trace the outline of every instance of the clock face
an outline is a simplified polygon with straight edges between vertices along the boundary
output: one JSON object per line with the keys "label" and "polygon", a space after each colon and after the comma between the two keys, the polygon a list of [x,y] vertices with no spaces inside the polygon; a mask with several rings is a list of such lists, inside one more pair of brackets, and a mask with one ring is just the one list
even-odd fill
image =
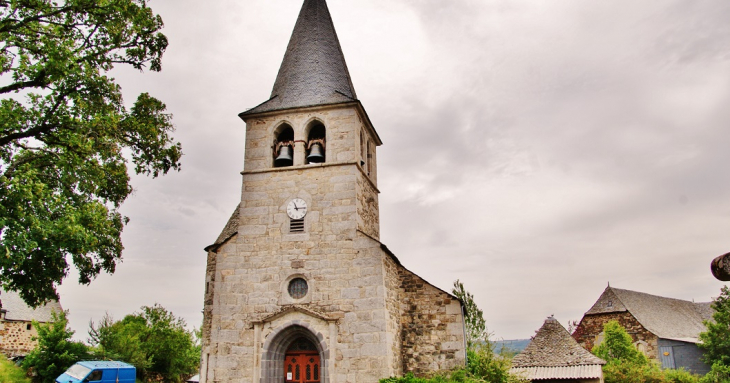
{"label": "clock face", "polygon": [[305,201],[299,198],[295,198],[290,201],[287,206],[287,212],[288,216],[292,219],[302,219],[306,215],[307,211],[307,206]]}

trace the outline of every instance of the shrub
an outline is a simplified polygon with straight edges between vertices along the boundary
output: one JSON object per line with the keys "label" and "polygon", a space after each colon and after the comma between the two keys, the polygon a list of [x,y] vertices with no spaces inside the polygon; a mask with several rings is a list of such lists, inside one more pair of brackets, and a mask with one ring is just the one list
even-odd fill
{"label": "shrub", "polygon": [[702,378],[700,380],[701,383],[725,383],[730,382],[730,367],[725,365],[720,362],[715,362],[712,366],[711,371]]}
{"label": "shrub", "polygon": [[57,377],[79,360],[88,359],[88,353],[87,346],[80,342],[70,341],[74,332],[66,328],[68,323],[65,312],[52,312],[52,321],[46,324],[39,324],[36,320],[32,322],[38,333],[36,339],[38,343],[35,349],[31,351],[23,361],[22,366],[33,373],[35,382],[54,382]]}
{"label": "shrub", "polygon": [[468,361],[467,366],[467,371],[469,376],[489,382],[497,382],[504,383],[519,382],[520,380],[509,372],[512,361],[508,358],[494,353],[491,341],[481,345],[476,345],[468,349],[467,354]]}
{"label": "shrub", "polygon": [[657,365],[652,363],[643,364],[639,364],[632,362],[620,360],[612,360],[603,367],[605,383],[661,383],[665,382],[664,375]]}
{"label": "shrub", "polygon": [[668,369],[663,371],[667,382],[672,383],[700,383],[700,376],[693,374],[688,371],[684,369]]}
{"label": "shrub", "polygon": [[611,320],[604,325],[604,338],[602,342],[594,347],[592,351],[595,355],[609,362],[616,360],[632,363],[639,365],[647,365],[649,362],[645,355],[634,347],[632,338],[620,324],[615,320]]}

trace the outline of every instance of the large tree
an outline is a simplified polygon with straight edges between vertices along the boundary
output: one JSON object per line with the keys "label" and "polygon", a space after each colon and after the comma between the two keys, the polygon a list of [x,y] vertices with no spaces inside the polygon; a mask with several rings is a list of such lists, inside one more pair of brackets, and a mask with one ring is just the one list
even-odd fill
{"label": "large tree", "polygon": [[168,40],[160,31],[163,26],[162,19],[146,6],[147,0],[0,0],[0,287],[17,291],[28,304],[35,306],[57,297],[56,287],[66,276],[72,262],[79,273],[79,283],[87,284],[102,271],[113,273],[122,255],[121,232],[128,219],[120,214],[118,209],[132,191],[127,166],[131,162],[135,172],[155,177],[180,168],[181,147],[172,137],[173,125],[164,103],[146,93],[140,94],[131,107],[123,102],[120,86],[107,74],[118,64],[157,71]]}

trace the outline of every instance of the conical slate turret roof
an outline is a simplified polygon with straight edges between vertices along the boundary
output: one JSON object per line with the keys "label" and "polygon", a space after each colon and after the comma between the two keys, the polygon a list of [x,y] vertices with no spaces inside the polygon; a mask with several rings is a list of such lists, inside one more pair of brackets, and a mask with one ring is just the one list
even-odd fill
{"label": "conical slate turret roof", "polygon": [[583,348],[574,340],[570,334],[552,315],[544,323],[528,346],[519,354],[513,358],[512,363],[514,367],[551,367],[566,366],[589,365],[601,365],[606,363]]}
{"label": "conical slate turret roof", "polygon": [[305,0],[299,15],[272,91],[270,99],[256,107],[240,114],[242,116],[263,112],[310,106],[333,104],[355,101],[357,97],[345,61],[325,0]]}

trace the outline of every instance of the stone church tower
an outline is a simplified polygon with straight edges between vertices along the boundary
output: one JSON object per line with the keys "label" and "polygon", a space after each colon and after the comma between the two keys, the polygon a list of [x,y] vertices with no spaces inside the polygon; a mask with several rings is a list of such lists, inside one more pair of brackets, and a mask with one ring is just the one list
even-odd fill
{"label": "stone church tower", "polygon": [[465,339],[461,302],[406,269],[379,239],[379,220],[376,149],[382,142],[356,95],[325,0],[305,0],[297,21],[269,100],[239,115],[246,124],[246,142],[241,201],[218,239],[205,249],[208,253],[205,291],[201,382],[292,383],[376,382],[380,379],[411,371],[418,374],[465,365]]}

